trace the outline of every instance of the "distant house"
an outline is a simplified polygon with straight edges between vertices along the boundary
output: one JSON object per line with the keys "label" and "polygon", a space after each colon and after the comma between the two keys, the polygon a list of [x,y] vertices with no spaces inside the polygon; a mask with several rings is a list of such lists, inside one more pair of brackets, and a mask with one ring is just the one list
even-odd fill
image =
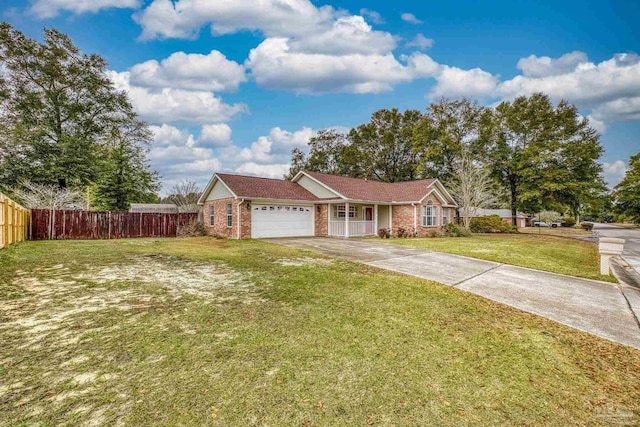
{"label": "distant house", "polygon": [[174,204],[164,204],[138,203],[134,203],[130,205],[129,212],[134,213],[178,213],[178,206]]}
{"label": "distant house", "polygon": [[379,229],[392,229],[395,234],[403,231],[424,237],[432,230],[436,230],[453,220],[457,204],[439,180],[433,179],[392,183],[388,183],[306,171],[301,171],[291,180],[282,180],[218,173],[214,174],[198,202],[203,206],[204,223],[209,233],[234,238],[292,237],[297,236],[332,236],[343,237],[376,235]]}
{"label": "distant house", "polygon": [[[512,215],[511,210],[507,209],[495,209],[471,208],[472,212],[472,217],[480,217],[487,216],[496,215],[502,218],[508,223],[512,225]],[[526,228],[529,217],[523,213],[519,212],[518,211],[516,219],[517,227],[520,228]],[[463,216],[464,208],[460,208],[460,215]]]}

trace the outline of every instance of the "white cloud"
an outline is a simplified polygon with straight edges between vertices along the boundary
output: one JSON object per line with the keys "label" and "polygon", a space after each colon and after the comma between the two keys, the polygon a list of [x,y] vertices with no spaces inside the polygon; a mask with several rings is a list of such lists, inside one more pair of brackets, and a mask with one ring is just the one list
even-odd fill
{"label": "white cloud", "polygon": [[226,124],[222,123],[220,124],[207,124],[203,125],[198,141],[200,143],[212,147],[221,147],[230,145],[231,141],[232,129]]}
{"label": "white cloud", "polygon": [[111,8],[127,8],[136,9],[140,7],[141,0],[34,0],[28,11],[41,19],[56,17],[62,10],[70,11],[75,14],[90,13],[95,13],[102,9]]}
{"label": "white cloud", "polygon": [[190,91],[172,88],[152,89],[130,85],[130,72],[118,72],[110,71],[108,75],[117,89],[127,91],[130,99],[136,111],[146,120],[156,123],[165,123],[184,122],[195,123],[226,122],[239,113],[248,111],[245,104],[226,104],[212,93],[204,91]]}
{"label": "white cloud", "polygon": [[605,134],[607,131],[607,127],[605,122],[601,120],[595,119],[592,115],[588,115],[587,117],[589,121],[590,127],[591,127],[601,134]]}
{"label": "white cloud", "polygon": [[627,170],[627,163],[621,160],[617,160],[613,162],[603,162],[603,178],[610,188],[612,188],[616,185],[623,179],[625,174]]}
{"label": "white cloud", "polygon": [[151,60],[135,65],[130,69],[130,81],[131,85],[143,87],[168,87],[192,90],[215,91],[229,91],[236,90],[241,82],[246,81],[245,71],[243,66],[233,61],[228,60],[223,54],[216,50],[212,50],[208,55],[198,54],[187,54],[183,52],[176,52],[161,61]]}
{"label": "white cloud", "polygon": [[417,47],[424,50],[424,49],[428,49],[432,47],[434,43],[434,40],[430,38],[425,37],[422,33],[418,33],[413,40],[409,41],[404,45],[407,47]]}
{"label": "white cloud", "polygon": [[[261,136],[248,147],[241,147],[236,145],[212,146],[202,139],[202,135],[213,129],[223,134],[227,131],[215,125],[205,125],[198,139],[190,132],[165,123],[160,126],[150,126],[155,138],[150,148],[149,157],[153,169],[159,171],[163,187],[163,194],[167,194],[171,186],[186,177],[194,180],[203,188],[214,172],[230,172],[281,178],[288,172],[292,147],[298,147],[306,149],[308,140],[317,132],[307,126],[292,132],[274,126],[267,135]],[[230,137],[231,131],[229,127],[228,132]]]}
{"label": "white cloud", "polygon": [[390,52],[397,46],[394,37],[387,32],[375,31],[366,22],[362,16],[345,16],[339,18],[326,30],[300,38],[292,39],[289,44],[292,51],[310,54],[329,54],[334,55],[357,54],[377,54]]}
{"label": "white cloud", "polygon": [[512,98],[521,95],[529,95],[536,92],[544,92],[555,100],[566,99],[584,108],[628,97],[640,96],[640,57],[635,54],[616,54],[610,59],[597,64],[590,62],[583,62],[577,65],[573,71],[560,74],[546,75],[539,77],[518,76],[501,84],[497,93],[503,97]]}
{"label": "white cloud", "polygon": [[259,164],[252,162],[248,162],[240,165],[235,169],[237,173],[270,178],[277,178],[281,179],[288,174],[290,167],[290,163],[278,164]]}
{"label": "white cloud", "polygon": [[413,24],[422,24],[422,21],[417,18],[416,17],[414,14],[410,13],[402,13],[401,15],[401,19],[406,22]]}
{"label": "white cloud", "polygon": [[231,1],[191,0],[155,0],[133,17],[143,28],[141,39],[166,38],[194,38],[202,27],[210,23],[212,34],[227,34],[244,30],[261,32],[268,36],[291,36],[314,33],[319,27],[331,21],[336,14],[334,9],[329,6],[316,7],[309,0],[253,0]]}
{"label": "white cloud", "polygon": [[436,77],[437,84],[432,89],[429,95],[432,98],[444,96],[451,97],[471,97],[484,98],[491,95],[496,89],[499,81],[497,77],[479,68],[465,70],[460,68],[443,65],[439,73]]}
{"label": "white cloud", "polygon": [[437,63],[428,55],[421,53],[415,53],[408,57],[403,57],[407,62],[409,68],[414,78],[433,78],[437,81],[427,96],[430,98],[445,97],[473,97],[484,98],[492,95],[498,86],[499,79],[495,76],[479,68],[467,70]]}
{"label": "white cloud", "polygon": [[392,53],[369,55],[360,54],[334,55],[293,52],[290,47],[289,40],[285,38],[269,38],[250,51],[249,58],[245,64],[252,71],[252,76],[258,84],[272,89],[291,90],[300,93],[326,93],[330,92],[375,93],[391,90],[393,84],[411,80],[411,76],[407,69],[395,59]]}
{"label": "white cloud", "polygon": [[366,8],[362,8],[359,12],[361,15],[369,19],[372,23],[377,24],[384,24],[385,22],[383,18],[380,13],[377,12]]}
{"label": "white cloud", "polygon": [[558,58],[553,58],[546,56],[539,57],[532,55],[526,58],[521,58],[517,64],[517,68],[522,70],[524,76],[529,77],[542,77],[562,74],[574,71],[578,65],[587,62],[587,55],[579,51],[575,51],[563,55]]}
{"label": "white cloud", "polygon": [[618,99],[596,106],[592,112],[592,116],[603,121],[625,121],[640,120],[640,96],[633,97],[627,97]]}

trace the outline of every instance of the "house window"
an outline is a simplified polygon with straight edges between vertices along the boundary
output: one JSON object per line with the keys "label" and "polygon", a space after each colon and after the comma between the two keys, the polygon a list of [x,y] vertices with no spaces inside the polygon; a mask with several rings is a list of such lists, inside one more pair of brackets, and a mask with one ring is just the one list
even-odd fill
{"label": "house window", "polygon": [[226,207],[227,221],[227,227],[232,227],[232,203],[227,203]]}
{"label": "house window", "polygon": [[214,226],[214,205],[210,205],[209,208],[209,218],[210,226]]}
{"label": "house window", "polygon": [[448,212],[447,210],[443,209],[442,225],[444,225],[448,224],[449,221]]}
{"label": "house window", "polygon": [[[334,205],[334,217],[339,218],[345,218],[346,214],[345,216],[346,209],[345,205]],[[356,206],[350,206],[349,209],[349,218],[355,218],[357,209]]]}
{"label": "house window", "polygon": [[421,207],[422,213],[421,217],[422,221],[422,226],[427,227],[437,226],[437,208],[434,206],[432,201],[429,201],[426,206]]}

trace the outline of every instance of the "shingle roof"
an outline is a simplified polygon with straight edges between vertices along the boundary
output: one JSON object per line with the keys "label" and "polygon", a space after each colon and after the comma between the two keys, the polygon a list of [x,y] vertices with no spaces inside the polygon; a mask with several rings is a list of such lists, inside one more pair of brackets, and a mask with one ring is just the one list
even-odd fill
{"label": "shingle roof", "polygon": [[314,172],[305,171],[305,173],[329,187],[349,199],[358,200],[393,202],[409,202],[421,200],[429,191],[429,187],[434,181],[434,179],[429,179],[413,181],[390,183],[360,179]]}
{"label": "shingle roof", "polygon": [[312,201],[318,200],[318,198],[299,184],[286,180],[275,179],[247,176],[219,173],[215,174],[223,181],[236,196],[243,198],[252,198],[275,199],[289,200]]}

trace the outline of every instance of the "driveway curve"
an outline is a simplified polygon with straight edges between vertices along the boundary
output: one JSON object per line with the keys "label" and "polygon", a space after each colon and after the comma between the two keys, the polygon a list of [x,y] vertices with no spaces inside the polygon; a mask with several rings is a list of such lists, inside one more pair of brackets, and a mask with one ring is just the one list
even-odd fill
{"label": "driveway curve", "polygon": [[427,279],[460,289],[532,313],[545,317],[568,326],[588,332],[601,337],[640,349],[640,323],[618,285],[614,284],[545,272],[472,258],[368,240],[353,240],[315,237],[311,238],[265,239],[270,242],[306,250],[314,251],[340,259],[351,261]]}

